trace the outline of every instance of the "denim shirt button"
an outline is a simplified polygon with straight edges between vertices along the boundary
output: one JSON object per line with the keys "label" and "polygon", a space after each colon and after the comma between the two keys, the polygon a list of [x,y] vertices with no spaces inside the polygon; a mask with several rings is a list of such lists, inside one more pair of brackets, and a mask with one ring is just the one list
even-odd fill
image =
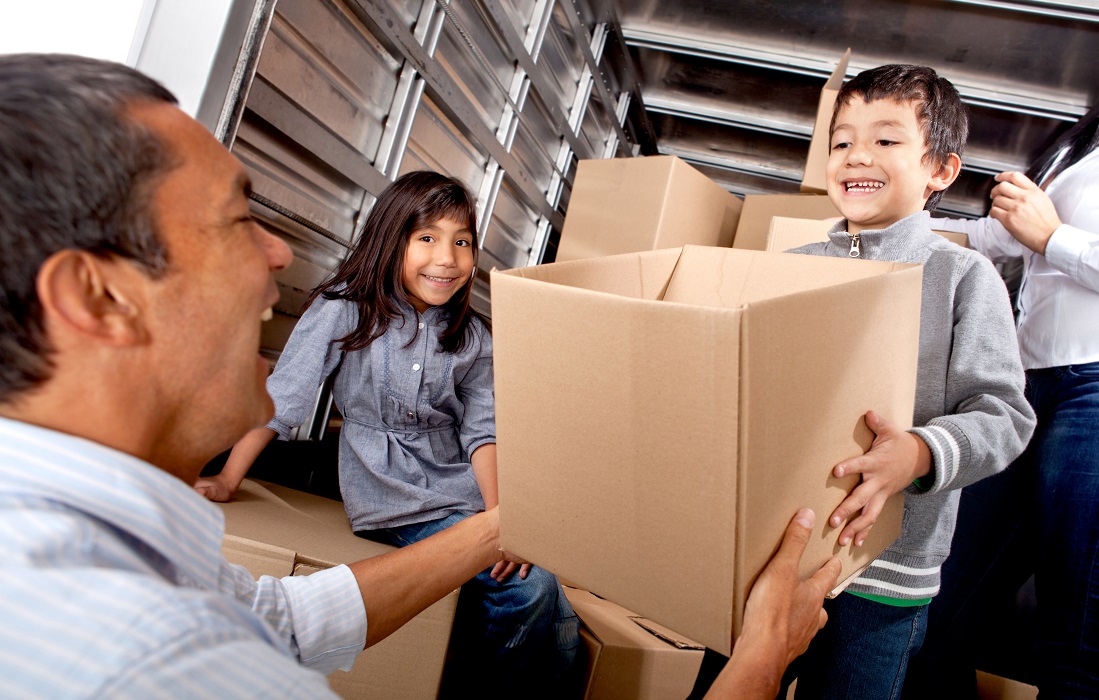
{"label": "denim shirt button", "polygon": [[410,411],[406,413],[408,420],[412,420],[415,419],[415,413],[411,411]]}
{"label": "denim shirt button", "polygon": [[418,363],[416,363],[412,365],[413,372],[414,371],[419,371],[420,369],[420,364]]}

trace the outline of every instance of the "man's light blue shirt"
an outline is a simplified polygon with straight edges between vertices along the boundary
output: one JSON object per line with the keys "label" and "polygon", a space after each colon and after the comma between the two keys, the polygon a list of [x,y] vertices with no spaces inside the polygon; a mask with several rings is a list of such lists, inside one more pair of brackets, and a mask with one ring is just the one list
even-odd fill
{"label": "man's light blue shirt", "polygon": [[354,576],[345,565],[304,577],[254,579],[244,568],[228,563],[221,554],[224,523],[221,511],[177,478],[134,457],[83,439],[0,417],[0,672],[5,697],[303,697],[333,697],[323,674],[350,667],[364,645],[367,625],[364,606]]}

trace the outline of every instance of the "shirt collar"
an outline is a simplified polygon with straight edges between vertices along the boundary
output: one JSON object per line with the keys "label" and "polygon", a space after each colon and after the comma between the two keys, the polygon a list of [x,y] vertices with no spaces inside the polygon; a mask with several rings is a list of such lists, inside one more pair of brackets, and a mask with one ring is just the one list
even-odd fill
{"label": "shirt collar", "polygon": [[222,562],[221,549],[225,521],[220,510],[178,478],[140,459],[87,439],[0,417],[0,493],[31,496],[58,503],[94,517],[155,551],[167,564],[157,567],[177,584],[216,590]]}

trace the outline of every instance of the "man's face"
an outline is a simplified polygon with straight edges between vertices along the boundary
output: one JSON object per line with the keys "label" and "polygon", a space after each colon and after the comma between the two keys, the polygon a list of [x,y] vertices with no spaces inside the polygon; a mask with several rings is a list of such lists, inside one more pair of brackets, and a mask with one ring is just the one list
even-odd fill
{"label": "man's face", "polygon": [[932,181],[940,169],[924,158],[926,146],[913,103],[881,99],[868,102],[856,97],[837,113],[827,165],[827,193],[849,224],[849,232],[857,233],[865,229],[881,229],[922,210],[934,188],[943,189]]}
{"label": "man's face", "polygon": [[260,328],[278,297],[272,273],[288,265],[293,257],[287,245],[261,228],[250,216],[248,194],[250,185],[244,169],[205,128],[173,106],[161,103],[134,105],[128,115],[157,134],[175,160],[175,167],[162,177],[151,198],[159,233],[168,248],[169,269],[162,279],[147,281],[146,325],[151,353],[149,388],[163,413],[163,436],[151,461],[193,484],[205,462],[234,443],[245,431],[269,421],[274,407],[265,389],[267,364],[259,354]]}

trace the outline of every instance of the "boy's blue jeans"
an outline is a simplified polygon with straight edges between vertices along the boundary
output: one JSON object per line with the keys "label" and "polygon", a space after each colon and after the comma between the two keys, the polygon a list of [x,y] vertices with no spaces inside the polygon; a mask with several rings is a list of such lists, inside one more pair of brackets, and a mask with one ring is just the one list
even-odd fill
{"label": "boy's blue jeans", "polygon": [[[807,651],[792,664],[784,679],[783,690],[797,677],[796,699],[862,700],[895,699],[900,697],[908,659],[920,648],[926,629],[928,606],[898,607],[869,600],[843,592],[836,599],[824,601],[829,620],[811,643]],[[785,691],[778,696],[785,698]]]}
{"label": "boy's blue jeans", "polygon": [[[573,682],[572,671],[579,647],[579,622],[556,577],[543,569],[532,567],[526,579],[521,579],[517,571],[502,583],[491,579],[489,568],[462,586],[451,647],[455,657],[444,679],[444,693],[460,696],[467,690],[476,690],[479,695],[495,687],[502,692],[520,690],[528,696],[559,697],[564,685]],[[422,540],[455,524],[468,516],[455,513],[438,520],[360,533],[368,538],[401,547]]]}
{"label": "boy's blue jeans", "polygon": [[981,642],[975,629],[997,605],[1012,605],[1016,591],[1034,573],[1037,601],[1037,682],[1043,697],[1072,698],[1099,698],[1099,362],[1027,371],[1027,396],[1038,417],[1036,432],[1023,455],[1004,472],[964,489],[951,553],[943,569],[942,593],[932,604],[927,650],[919,656],[912,687],[939,692],[931,683],[951,677],[953,688],[973,689],[974,645]]}

